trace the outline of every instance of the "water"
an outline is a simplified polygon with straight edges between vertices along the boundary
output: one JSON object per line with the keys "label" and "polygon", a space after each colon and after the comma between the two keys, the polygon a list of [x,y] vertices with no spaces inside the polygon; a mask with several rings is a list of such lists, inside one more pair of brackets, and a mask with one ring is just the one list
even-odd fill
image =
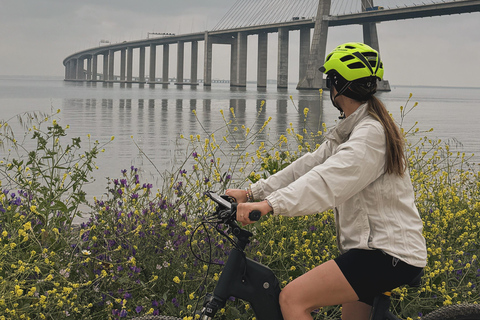
{"label": "water", "polygon": [[[69,124],[68,137],[81,137],[85,142],[88,134],[103,143],[115,138],[107,147],[107,151],[99,156],[97,163],[96,182],[86,188],[89,196],[99,196],[105,192],[105,177],[115,178],[120,176],[120,171],[133,165],[142,168],[146,175],[158,176],[153,166],[140,153],[134,141],[160,171],[171,168],[175,156],[181,157],[183,149],[176,142],[181,133],[186,136],[204,133],[204,127],[209,134],[225,124],[219,110],[227,111],[233,106],[238,121],[248,127],[254,123],[261,101],[266,101],[261,116],[263,120],[272,117],[271,134],[283,134],[290,122],[299,129],[304,121],[303,108],[310,108],[308,127],[317,129],[319,121],[331,126],[338,117],[338,113],[330,103],[328,93],[321,97],[318,91],[297,91],[294,87],[284,90],[277,90],[274,85],[264,90],[257,90],[255,84],[249,84],[246,89],[230,89],[229,84],[215,84],[210,88],[201,86],[178,88],[171,84],[168,89],[156,88],[120,88],[118,84],[106,88],[102,83],[94,84],[65,82],[60,78],[32,77],[13,77],[1,76],[0,81],[0,101],[1,119],[10,119],[20,113],[34,111],[48,112],[61,109],[59,117],[61,125]],[[477,122],[480,117],[480,88],[461,88],[392,86],[392,91],[379,95],[395,118],[399,118],[400,106],[404,106],[410,94],[414,93],[409,106],[418,101],[419,106],[406,117],[406,128],[418,121],[420,130],[434,128],[431,137],[452,141],[457,150],[476,155],[473,160],[480,164],[480,127]],[[253,131],[262,126],[262,122]]]}

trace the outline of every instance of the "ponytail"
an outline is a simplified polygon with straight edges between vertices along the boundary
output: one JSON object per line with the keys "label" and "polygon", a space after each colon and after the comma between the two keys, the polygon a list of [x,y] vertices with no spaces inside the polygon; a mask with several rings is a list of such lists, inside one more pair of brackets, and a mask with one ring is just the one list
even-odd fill
{"label": "ponytail", "polygon": [[399,129],[386,109],[383,103],[379,99],[372,95],[367,102],[368,104],[368,110],[369,114],[379,121],[382,125],[384,127],[386,139],[386,154],[385,173],[394,174],[399,176],[403,176],[406,170],[406,162],[404,150],[405,145],[404,138]]}

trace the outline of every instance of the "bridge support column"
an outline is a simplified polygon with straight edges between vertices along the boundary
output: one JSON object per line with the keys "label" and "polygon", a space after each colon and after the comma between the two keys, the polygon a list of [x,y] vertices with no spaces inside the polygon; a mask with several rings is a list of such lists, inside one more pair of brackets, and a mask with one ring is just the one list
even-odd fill
{"label": "bridge support column", "polygon": [[108,62],[109,56],[108,52],[105,52],[103,55],[103,65],[102,80],[105,84],[108,80],[108,67],[109,63]]}
{"label": "bridge support column", "polygon": [[230,86],[237,86],[238,78],[238,40],[239,39],[235,38],[231,45],[231,51],[230,72]]}
{"label": "bridge support column", "polygon": [[87,81],[90,81],[92,77],[92,58],[90,57],[86,59],[87,63],[86,78]]}
{"label": "bridge support column", "polygon": [[246,32],[238,32],[238,57],[237,70],[238,74],[237,81],[236,85],[242,87],[246,87],[247,71],[247,47],[248,43],[247,40],[247,36],[248,36]]}
{"label": "bridge support column", "polygon": [[98,79],[98,55],[94,54],[92,58],[92,79],[95,83]]}
{"label": "bridge support column", "polygon": [[66,78],[69,80],[75,80],[76,78],[76,59],[72,59],[67,63],[66,68]]}
{"label": "bridge support column", "polygon": [[109,50],[109,56],[108,54],[109,60],[108,58],[109,63],[108,70],[108,76],[107,81],[110,82],[110,86],[113,86],[114,76],[114,59],[115,53],[113,50]]}
{"label": "bridge support column", "polygon": [[191,44],[191,67],[190,82],[193,86],[198,84],[198,41],[192,41]]}
{"label": "bridge support column", "polygon": [[309,55],[310,49],[310,35],[311,33],[310,28],[306,27],[300,29],[300,37],[299,60],[299,81],[301,81],[306,77],[306,73]]}
{"label": "bridge support column", "polygon": [[319,89],[323,87],[323,74],[318,69],[323,65],[326,54],[326,47],[329,23],[328,20],[324,20],[324,17],[328,17],[330,13],[331,0],[321,0],[318,5],[315,24],[311,48],[307,65],[306,76],[297,84],[297,89]]}
{"label": "bridge support column", "polygon": [[267,85],[267,75],[268,53],[268,33],[264,32],[258,34],[258,55],[257,64],[258,62],[257,69],[257,88],[265,88]]}
{"label": "bridge support column", "polygon": [[162,84],[165,89],[168,86],[169,82],[169,44],[164,44],[163,47],[163,57],[162,76]]}
{"label": "bridge support column", "polygon": [[132,87],[133,73],[133,47],[127,47],[127,88],[131,88]]}
{"label": "bridge support column", "polygon": [[212,60],[213,44],[208,33],[209,32],[205,32],[204,53],[204,81],[203,85],[206,86],[211,86],[212,74]]}
{"label": "bridge support column", "polygon": [[[377,31],[376,24],[375,22],[370,22],[368,23],[364,23],[363,26],[363,35],[364,43],[376,50],[379,51],[379,44]],[[363,12],[366,12],[366,9],[374,6],[373,0],[362,0],[361,3]]]}
{"label": "bridge support column", "polygon": [[288,88],[288,56],[289,34],[289,30],[286,28],[279,28],[278,33],[278,54],[277,77],[277,88]]}
{"label": "bridge support column", "polygon": [[364,43],[376,50],[379,51],[379,44],[376,23],[364,23],[363,26],[363,35]]}
{"label": "bridge support column", "polygon": [[154,44],[150,44],[150,54],[149,73],[149,86],[150,88],[154,88],[155,87],[156,77],[156,45]]}
{"label": "bridge support column", "polygon": [[139,87],[142,88],[144,87],[145,81],[145,46],[144,48],[143,46],[139,48],[140,52],[139,63]]}
{"label": "bridge support column", "polygon": [[177,44],[177,80],[175,84],[178,85],[183,85],[184,79],[184,41],[178,41]]}
{"label": "bridge support column", "polygon": [[84,65],[84,59],[78,58],[80,59],[77,59],[76,79],[79,80],[85,80]]}
{"label": "bridge support column", "polygon": [[126,75],[126,49],[124,48],[120,50],[120,87],[123,88],[125,87]]}

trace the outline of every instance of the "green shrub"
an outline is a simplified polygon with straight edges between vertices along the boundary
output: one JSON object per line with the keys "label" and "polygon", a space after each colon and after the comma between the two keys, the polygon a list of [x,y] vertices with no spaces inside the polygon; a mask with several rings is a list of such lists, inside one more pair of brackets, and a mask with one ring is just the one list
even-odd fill
{"label": "green shrub", "polygon": [[[79,138],[67,139],[66,128],[49,119],[40,119],[30,133],[36,142],[35,150],[25,150],[6,129],[0,136],[4,146],[10,146],[10,152],[0,161],[0,172],[3,191],[0,195],[0,313],[4,319],[115,319],[147,314],[164,314],[189,319],[202,302],[203,296],[212,290],[231,249],[228,239],[218,234],[207,220],[214,205],[203,196],[208,189],[221,193],[231,187],[244,187],[249,183],[276,172],[321,143],[322,132],[309,133],[306,126],[295,130],[291,125],[284,135],[271,134],[266,121],[257,133],[237,123],[232,108],[230,119],[213,133],[179,138],[185,144],[185,156],[180,165],[160,173],[163,185],[157,190],[141,178],[138,168],[131,167],[119,173],[119,177],[106,181],[107,195],[88,204],[82,188],[95,168],[94,160],[103,147],[93,141],[85,150]],[[409,163],[418,206],[423,220],[429,255],[424,281],[420,288],[402,288],[395,290],[394,311],[404,318],[415,318],[443,305],[477,301],[480,272],[478,257],[480,218],[480,174],[464,154],[453,154],[448,146],[440,141],[417,137],[422,133],[414,127],[403,131],[407,137]],[[278,277],[282,286],[309,270],[337,255],[333,212],[324,212],[313,216],[290,218],[269,216],[248,227],[256,236],[247,249],[248,256],[271,267]],[[253,314],[249,305],[241,301],[230,301],[218,315],[219,319],[252,319]],[[315,319],[334,319],[340,316],[340,307],[317,309]],[[92,210],[83,214],[90,218],[79,226],[72,225],[73,218],[80,216],[85,205]],[[408,108],[402,108],[402,117],[413,110]]]}

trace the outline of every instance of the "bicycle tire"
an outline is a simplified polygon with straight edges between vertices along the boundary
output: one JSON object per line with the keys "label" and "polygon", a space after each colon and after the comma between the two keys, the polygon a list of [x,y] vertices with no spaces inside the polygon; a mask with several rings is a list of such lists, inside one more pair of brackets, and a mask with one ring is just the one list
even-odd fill
{"label": "bicycle tire", "polygon": [[424,317],[422,317],[422,320],[480,320],[480,304],[460,304],[458,305],[453,305],[442,307],[428,314]]}
{"label": "bicycle tire", "polygon": [[155,315],[145,315],[143,316],[137,317],[130,319],[133,320],[181,320],[183,319],[171,316]]}

